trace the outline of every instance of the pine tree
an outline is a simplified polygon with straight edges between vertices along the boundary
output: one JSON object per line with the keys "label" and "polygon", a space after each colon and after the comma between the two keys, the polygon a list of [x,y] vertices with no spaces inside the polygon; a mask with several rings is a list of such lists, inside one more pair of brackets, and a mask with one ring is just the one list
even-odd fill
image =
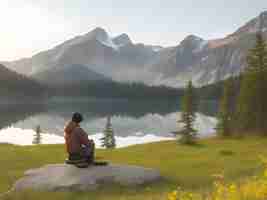
{"label": "pine tree", "polygon": [[230,78],[224,81],[224,87],[223,94],[220,101],[218,119],[218,123],[216,129],[219,135],[223,137],[231,136],[232,131],[233,131],[234,111],[234,81],[232,77],[230,77]]}
{"label": "pine tree", "polygon": [[177,122],[179,123],[183,123],[183,129],[180,131],[176,132],[177,135],[181,135],[181,138],[179,138],[179,141],[184,144],[191,144],[195,143],[196,135],[196,130],[193,128],[196,116],[196,99],[193,86],[192,81],[189,81],[184,95],[182,101],[182,112],[181,119]]}
{"label": "pine tree", "polygon": [[242,79],[240,93],[238,101],[238,107],[237,114],[239,127],[240,131],[252,132],[254,131],[259,132],[263,132],[267,130],[267,126],[266,122],[267,116],[267,97],[266,93],[267,89],[267,48],[262,36],[259,32],[256,38],[256,42],[255,47],[250,50],[247,57],[247,65]]}
{"label": "pine tree", "polygon": [[36,128],[35,133],[32,144],[37,144],[35,145],[41,144],[42,137],[41,136],[41,129],[39,124]]}
{"label": "pine tree", "polygon": [[111,122],[111,117],[108,117],[107,120],[106,126],[104,132],[104,136],[105,137],[101,138],[102,144],[101,146],[107,148],[107,149],[111,149],[116,147],[116,142],[114,133]]}

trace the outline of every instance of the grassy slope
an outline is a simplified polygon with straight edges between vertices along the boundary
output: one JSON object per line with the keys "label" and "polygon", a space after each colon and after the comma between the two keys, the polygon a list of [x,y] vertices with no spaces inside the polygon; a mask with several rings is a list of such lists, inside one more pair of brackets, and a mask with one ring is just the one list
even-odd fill
{"label": "grassy slope", "polygon": [[[261,170],[261,162],[258,155],[263,155],[267,156],[267,139],[263,138],[248,138],[239,140],[228,140],[210,139],[202,140],[198,146],[192,147],[179,145],[174,141],[154,143],[143,145],[138,145],[126,148],[111,151],[97,150],[97,157],[117,163],[139,165],[159,169],[167,181],[147,187],[133,188],[129,189],[116,187],[108,188],[103,188],[99,191],[88,193],[49,193],[29,192],[12,195],[11,199],[17,198],[18,199],[66,199],[104,199],[113,200],[126,199],[133,200],[152,199],[154,200],[165,199],[166,193],[173,189],[178,185],[188,189],[201,190],[210,186],[213,181],[212,175],[224,172],[225,176],[227,180],[234,180],[257,173]],[[21,177],[26,169],[38,167],[50,163],[58,163],[62,162],[66,156],[62,145],[46,145],[25,147],[21,147],[9,145],[0,145],[0,192],[6,191],[17,178]]]}

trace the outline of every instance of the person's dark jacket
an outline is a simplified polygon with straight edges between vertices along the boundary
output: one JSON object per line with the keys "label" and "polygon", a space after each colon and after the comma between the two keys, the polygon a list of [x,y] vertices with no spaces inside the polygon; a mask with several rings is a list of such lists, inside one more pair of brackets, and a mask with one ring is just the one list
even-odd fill
{"label": "person's dark jacket", "polygon": [[88,136],[84,130],[76,123],[71,121],[71,122],[68,123],[64,130],[64,134],[66,149],[69,154],[73,154],[82,152],[82,147],[83,145],[88,146],[90,145],[90,141],[88,138]]}

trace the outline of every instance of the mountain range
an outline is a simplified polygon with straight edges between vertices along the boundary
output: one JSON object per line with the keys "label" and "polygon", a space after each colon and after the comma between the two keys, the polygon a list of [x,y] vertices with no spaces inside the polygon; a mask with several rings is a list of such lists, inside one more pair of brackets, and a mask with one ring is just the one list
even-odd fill
{"label": "mountain range", "polygon": [[49,50],[37,54],[30,58],[26,58],[10,62],[1,62],[10,69],[28,76],[43,82],[50,83],[53,79],[55,84],[81,80],[85,79],[90,80],[111,80],[123,82],[142,82],[151,85],[164,85],[174,87],[183,87],[188,80],[192,80],[196,86],[201,86],[217,82],[233,75],[238,75],[243,69],[246,63],[246,57],[248,50],[254,45],[256,32],[261,32],[266,40],[267,38],[267,10],[248,22],[233,33],[224,37],[225,38],[206,40],[194,35],[189,35],[178,45],[171,47],[165,47],[133,43],[129,36],[124,33],[115,37],[111,37],[103,28],[97,28],[84,35],[78,36],[67,41]]}
{"label": "mountain range", "polygon": [[35,74],[34,77],[35,80],[45,85],[52,86],[50,87],[57,86],[61,86],[67,83],[70,85],[74,85],[81,84],[88,81],[95,81],[93,82],[102,81],[111,81],[111,79],[101,74],[95,72],[87,68],[86,66],[78,64],[74,64],[66,66],[56,67],[52,70],[48,70],[38,73]]}

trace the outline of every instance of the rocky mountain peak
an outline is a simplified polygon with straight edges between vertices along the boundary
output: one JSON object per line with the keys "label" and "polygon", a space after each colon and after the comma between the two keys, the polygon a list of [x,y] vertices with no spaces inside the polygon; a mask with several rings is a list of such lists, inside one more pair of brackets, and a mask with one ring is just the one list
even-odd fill
{"label": "rocky mountain peak", "polygon": [[[212,83],[225,78],[232,74],[236,75],[242,70],[245,65],[247,52],[252,46],[255,40],[255,33],[260,31],[264,32],[264,38],[267,38],[267,10],[249,21],[232,34],[218,39],[205,40],[195,35],[189,35],[178,45],[174,47],[164,48],[158,46],[139,44],[128,45],[132,42],[129,36],[125,33],[112,38],[109,35],[104,29],[99,27],[84,35],[73,38],[54,48],[35,55],[31,58],[10,62],[3,62],[8,68],[24,74],[33,76],[36,74],[49,70],[53,72],[55,66],[60,66],[64,67],[77,63],[82,64],[92,71],[96,72],[116,81],[141,81],[148,84],[153,84],[173,86],[184,86],[185,80],[191,79],[198,86]],[[84,74],[82,70],[76,66],[75,70],[80,69],[80,74]]]}
{"label": "rocky mountain peak", "polygon": [[88,39],[90,37],[92,39],[106,40],[108,37],[108,33],[102,28],[98,27],[96,28],[90,32],[85,35]]}
{"label": "rocky mountain peak", "polygon": [[267,10],[265,11],[262,12],[262,14],[261,12],[259,16],[265,19],[266,21],[267,19]]}
{"label": "rocky mountain peak", "polygon": [[118,50],[118,46],[115,44],[114,43],[107,32],[102,28],[98,27],[96,28],[90,32],[86,34],[83,38],[85,39],[83,40],[96,40],[106,46],[113,48],[114,50]]}
{"label": "rocky mountain peak", "polygon": [[203,39],[195,35],[191,34],[192,35],[188,35],[183,41],[184,42],[190,41],[191,42],[196,42],[203,41]]}
{"label": "rocky mountain peak", "polygon": [[238,36],[246,34],[256,33],[262,31],[262,32],[266,32],[267,30],[267,11],[265,11],[260,14],[260,15],[246,23],[245,25],[240,28],[233,34],[232,35]]}
{"label": "rocky mountain peak", "polygon": [[180,46],[184,46],[194,48],[198,46],[200,46],[198,45],[204,41],[202,38],[201,38],[195,35],[190,35],[186,37],[180,44]]}
{"label": "rocky mountain peak", "polygon": [[113,37],[113,41],[116,45],[123,46],[129,44],[133,43],[132,42],[130,38],[127,34],[124,33],[120,35],[114,38]]}
{"label": "rocky mountain peak", "polygon": [[197,36],[193,35],[189,35],[182,41],[178,47],[180,53],[185,52],[190,52],[195,53],[200,51],[207,45],[207,41]]}
{"label": "rocky mountain peak", "polygon": [[260,23],[260,28],[262,32],[266,32],[267,30],[267,11],[265,11],[261,13],[259,17]]}

